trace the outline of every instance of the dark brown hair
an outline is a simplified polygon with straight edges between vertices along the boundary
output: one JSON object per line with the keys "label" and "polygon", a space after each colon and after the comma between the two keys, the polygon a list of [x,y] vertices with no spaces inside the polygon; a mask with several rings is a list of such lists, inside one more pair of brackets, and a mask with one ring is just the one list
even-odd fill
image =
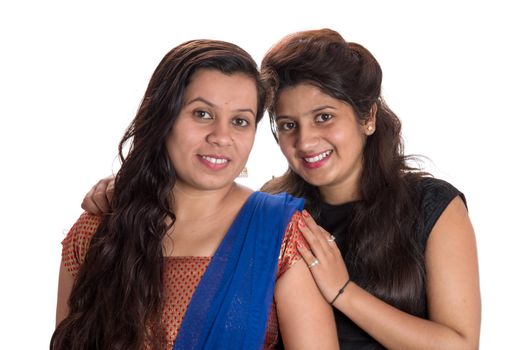
{"label": "dark brown hair", "polygon": [[[262,76],[268,90],[269,114],[273,132],[276,138],[274,106],[282,89],[304,82],[315,85],[325,93],[350,105],[362,123],[369,118],[372,106],[376,106],[376,132],[367,138],[363,156],[363,170],[359,185],[360,200],[355,202],[353,218],[346,241],[348,253],[345,258],[351,275],[358,276],[360,286],[389,303],[412,314],[422,314],[425,309],[425,275],[423,250],[411,229],[421,224],[411,184],[426,175],[407,165],[410,157],[404,156],[400,120],[388,107],[381,96],[382,71],[377,61],[369,51],[359,44],[347,42],[336,31],[324,29],[296,33],[286,37],[271,48],[262,61],[261,70]],[[297,196],[306,198],[308,207],[315,215],[319,212],[320,194],[317,188],[309,184],[290,168],[284,175],[267,183],[262,190],[275,193],[284,191]]]}
{"label": "dark brown hair", "polygon": [[[122,165],[115,179],[115,190],[111,205],[113,213],[104,217],[93,238],[72,290],[69,301],[70,313],[57,327],[51,340],[50,348],[67,350],[82,349],[142,349],[146,343],[153,349],[161,348],[165,339],[160,322],[163,294],[163,257],[162,242],[167,230],[174,222],[176,218],[170,207],[172,189],[176,180],[176,175],[165,148],[166,139],[183,105],[184,94],[192,75],[199,69],[214,69],[226,74],[242,73],[252,78],[256,82],[258,93],[257,122],[263,117],[265,94],[256,64],[249,54],[234,44],[220,41],[204,40],[193,40],[176,47],[166,54],[154,72],[136,116],[128,128],[119,146],[119,153]],[[123,150],[129,142],[130,147],[126,157]]]}

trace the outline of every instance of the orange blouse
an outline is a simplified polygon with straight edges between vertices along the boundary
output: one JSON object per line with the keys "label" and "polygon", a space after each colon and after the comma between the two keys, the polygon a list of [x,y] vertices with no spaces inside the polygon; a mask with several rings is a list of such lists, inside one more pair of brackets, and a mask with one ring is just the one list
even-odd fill
{"label": "orange blouse", "polygon": [[[164,257],[164,298],[162,316],[162,325],[167,338],[165,350],[171,350],[175,340],[185,313],[193,294],[209,264],[212,257],[186,256],[179,257]],[[101,221],[100,217],[86,213],[83,213],[62,242],[63,247],[62,254],[62,262],[67,269],[75,278],[89,247],[90,241]],[[286,230],[281,247],[279,258],[277,279],[296,262],[302,258],[297,249],[297,243],[301,242],[306,246],[306,242],[298,228],[298,221],[301,215],[297,212],[293,216]],[[278,341],[278,323],[275,302],[273,302],[268,321],[264,349],[274,349]]]}

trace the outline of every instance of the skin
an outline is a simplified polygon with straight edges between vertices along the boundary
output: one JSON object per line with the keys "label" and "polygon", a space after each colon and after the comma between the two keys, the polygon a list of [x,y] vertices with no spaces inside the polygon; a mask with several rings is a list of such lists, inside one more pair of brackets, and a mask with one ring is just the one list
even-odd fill
{"label": "skin", "polygon": [[[481,309],[477,251],[474,232],[464,202],[458,197],[453,199],[441,215],[430,233],[425,254],[429,319],[422,319],[401,311],[373,296],[351,281],[333,305],[388,349],[477,349],[479,344]],[[309,183],[318,187],[324,201],[334,205],[359,200],[359,182],[362,171],[362,158],[366,138],[375,131],[375,105],[370,112],[370,118],[359,122],[351,106],[326,94],[311,84],[303,83],[281,91],[275,107],[278,139],[281,150],[293,170]],[[318,288],[326,300],[330,303],[350,277],[340,252],[334,242],[329,242],[330,234],[317,224],[305,210],[299,226],[311,249],[299,247],[300,252],[309,266],[316,258],[320,263],[310,269]],[[83,209],[105,211],[107,204],[106,186],[112,182],[109,177],[94,186],[83,202]],[[327,151],[330,156],[312,163],[305,163],[306,158],[311,160]]]}
{"label": "skin", "polygon": [[[256,129],[255,114],[257,103],[256,85],[252,79],[242,74],[226,75],[217,71],[208,69],[195,72],[187,89],[183,107],[166,142],[166,147],[177,174],[177,181],[173,191],[173,209],[177,218],[174,228],[165,236],[164,251],[166,256],[212,256],[220,243],[236,215],[251,193],[250,189],[237,185],[234,181],[246,163],[253,144]],[[274,297],[276,302],[279,324],[286,349],[338,349],[338,343],[332,309],[315,286],[315,282],[302,258],[277,280]],[[73,282],[73,277],[62,265],[59,280],[57,312],[57,325],[67,314],[67,302]],[[223,159],[217,163],[210,158]]]}
{"label": "skin", "polygon": [[[333,305],[388,349],[478,349],[480,326],[480,299],[477,256],[474,232],[464,204],[458,196],[445,209],[430,234],[425,255],[429,320],[421,319],[396,309],[370,294],[351,281]],[[284,90],[280,95],[276,107],[279,144],[292,169],[309,183],[317,186],[323,199],[330,204],[338,204],[353,201],[359,198],[359,181],[362,171],[362,158],[366,137],[374,131],[375,121],[373,116],[364,122],[359,122],[350,106],[324,93],[313,85],[301,84]],[[316,259],[320,262],[310,270],[326,300],[331,301],[349,278],[348,272],[339,250],[334,242],[329,242],[330,234],[316,224],[308,213],[303,212],[303,221],[299,226],[311,248],[299,247],[300,252],[309,264]],[[306,158],[330,150],[331,156],[312,165],[305,162]]]}
{"label": "skin", "polygon": [[[302,83],[281,92],[275,107],[278,139],[279,145],[291,168],[307,182],[319,188],[329,204],[340,204],[359,197],[357,183],[361,175],[362,167],[362,158],[366,137],[374,131],[374,116],[362,124],[358,122],[353,110],[348,104],[323,93],[313,85]],[[316,162],[310,162],[315,157],[329,152],[328,157]]]}

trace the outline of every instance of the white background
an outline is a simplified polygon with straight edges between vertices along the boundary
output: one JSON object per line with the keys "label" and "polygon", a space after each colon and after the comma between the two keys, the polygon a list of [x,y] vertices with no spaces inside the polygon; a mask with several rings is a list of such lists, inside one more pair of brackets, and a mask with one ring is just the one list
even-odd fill
{"label": "white background", "polygon": [[[277,1],[246,1],[237,3],[222,1],[205,2],[113,1],[20,1],[0,4],[0,187],[0,272],[1,284],[0,309],[1,349],[46,349],[54,327],[57,276],[61,250],[60,241],[81,212],[80,203],[85,192],[100,178],[117,170],[116,146],[125,128],[133,117],[153,70],[166,52],[183,41],[196,38],[211,38],[231,41],[245,48],[259,62],[267,49],[284,35],[299,30],[328,27],[338,30],[347,40],[362,43],[376,56],[384,69],[384,98],[403,121],[407,153],[423,154],[431,159],[428,170],[452,183],[466,194],[477,237],[480,263],[483,310],[481,345],[483,349],[515,348],[521,343],[524,285],[522,281],[524,194],[522,182],[522,84],[524,80],[522,37],[524,25],[515,1],[442,1],[438,2],[404,1]],[[285,161],[277,149],[265,120],[260,128],[249,165],[249,178],[244,182],[256,188],[273,175],[279,175],[285,168]]]}

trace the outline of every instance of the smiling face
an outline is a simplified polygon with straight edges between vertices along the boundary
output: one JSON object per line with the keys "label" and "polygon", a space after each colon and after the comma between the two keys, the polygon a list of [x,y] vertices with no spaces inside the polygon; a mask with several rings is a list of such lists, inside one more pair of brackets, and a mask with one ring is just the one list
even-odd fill
{"label": "smiling face", "polygon": [[292,170],[310,184],[318,187],[324,199],[330,203],[335,204],[356,199],[359,195],[358,186],[363,164],[363,152],[367,136],[372,133],[373,129],[368,129],[369,125],[374,125],[374,120],[370,119],[365,123],[359,122],[353,108],[345,102],[329,96],[313,85],[305,83],[300,84],[284,89],[279,95],[275,108],[275,119],[277,126],[277,134],[280,147],[286,158]]}
{"label": "smiling face", "polygon": [[176,188],[188,190],[215,190],[224,188],[232,185],[234,180],[244,167],[253,145],[256,128],[257,92],[255,81],[245,74],[237,73],[226,75],[217,70],[207,69],[200,69],[193,74],[185,92],[184,103],[179,115],[174,124],[166,142],[166,148],[177,175]]}

